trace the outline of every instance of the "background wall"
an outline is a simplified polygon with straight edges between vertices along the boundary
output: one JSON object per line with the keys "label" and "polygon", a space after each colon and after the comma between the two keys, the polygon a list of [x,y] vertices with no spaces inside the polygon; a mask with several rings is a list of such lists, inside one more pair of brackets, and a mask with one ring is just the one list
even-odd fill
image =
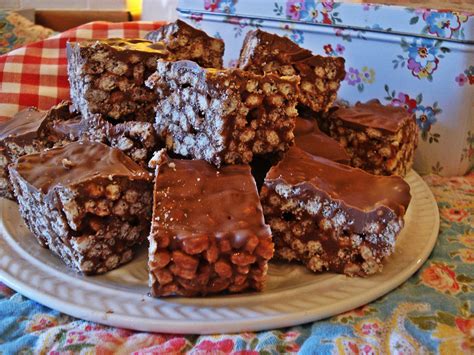
{"label": "background wall", "polygon": [[143,9],[141,19],[145,21],[173,21],[177,19],[177,15],[176,8],[178,4],[178,0],[143,0]]}
{"label": "background wall", "polygon": [[63,10],[72,9],[79,9],[86,10],[90,9],[113,10],[127,10],[127,0],[0,0],[0,8],[33,8],[41,10],[44,9],[59,9]]}

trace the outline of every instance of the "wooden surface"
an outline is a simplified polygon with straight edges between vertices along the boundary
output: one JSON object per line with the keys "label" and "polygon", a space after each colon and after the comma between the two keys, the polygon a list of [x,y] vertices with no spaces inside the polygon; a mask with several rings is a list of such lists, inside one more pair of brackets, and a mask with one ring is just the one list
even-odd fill
{"label": "wooden surface", "polygon": [[68,29],[93,21],[125,22],[132,20],[131,14],[126,11],[101,11],[93,10],[95,11],[87,10],[37,10],[36,13],[35,23],[52,29],[59,32],[62,32]]}

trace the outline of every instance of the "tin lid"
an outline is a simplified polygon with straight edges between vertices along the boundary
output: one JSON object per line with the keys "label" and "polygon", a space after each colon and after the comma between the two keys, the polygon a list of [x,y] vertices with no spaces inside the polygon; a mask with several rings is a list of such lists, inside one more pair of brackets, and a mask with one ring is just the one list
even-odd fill
{"label": "tin lid", "polygon": [[224,14],[229,17],[245,17],[266,20],[272,20],[342,27],[363,30],[421,36],[461,42],[474,43],[474,13],[465,11],[418,8],[412,8],[390,5],[359,3],[342,3],[331,0],[191,0],[179,0],[178,11],[187,12]]}

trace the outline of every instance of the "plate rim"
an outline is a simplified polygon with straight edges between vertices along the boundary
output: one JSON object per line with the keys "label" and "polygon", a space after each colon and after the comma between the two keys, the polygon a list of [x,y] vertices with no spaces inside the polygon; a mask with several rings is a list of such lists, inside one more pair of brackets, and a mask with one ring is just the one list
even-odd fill
{"label": "plate rim", "polygon": [[[435,246],[439,232],[439,210],[432,192],[427,184],[416,172],[412,170],[414,183],[421,183],[423,189],[429,199],[429,203],[434,210],[433,223],[428,241],[417,255],[416,259],[392,278],[390,284],[384,283],[378,286],[360,293],[348,300],[337,301],[330,305],[326,305],[323,310],[318,306],[312,309],[306,309],[289,313],[282,312],[274,314],[259,315],[255,317],[245,317],[241,319],[214,319],[194,321],[193,319],[153,319],[125,314],[121,314],[108,310],[98,311],[59,297],[55,297],[28,284],[23,281],[13,277],[6,269],[4,259],[0,258],[0,280],[13,289],[31,299],[51,308],[78,318],[111,326],[126,328],[142,331],[151,331],[169,333],[196,334],[212,334],[226,332],[257,331],[292,326],[318,320],[353,309],[374,301],[399,286],[408,279],[425,263]],[[0,245],[7,244],[12,249],[5,237],[6,230],[3,219],[3,212],[0,219]],[[160,302],[171,303],[181,298],[157,300],[142,294],[142,297],[148,297],[147,302],[162,303]],[[184,299],[185,303],[177,303],[183,307],[193,306],[200,307],[200,301],[193,305],[191,299]],[[27,262],[29,261],[22,255],[18,255]],[[113,292],[127,292],[120,290],[113,290]],[[4,209],[4,201],[1,201],[1,205]],[[224,307],[220,301],[218,307]],[[370,281],[371,277],[362,279]],[[87,284],[87,280],[80,280]],[[236,306],[230,301],[232,307]],[[136,302],[142,302],[138,298]],[[52,278],[51,274],[46,276]],[[39,270],[44,274],[44,270]]]}

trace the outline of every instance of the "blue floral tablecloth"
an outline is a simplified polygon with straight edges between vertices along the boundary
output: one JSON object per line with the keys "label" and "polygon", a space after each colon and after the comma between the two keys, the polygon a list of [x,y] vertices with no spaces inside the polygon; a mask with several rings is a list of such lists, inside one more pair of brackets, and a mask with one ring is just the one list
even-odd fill
{"label": "blue floral tablecloth", "polygon": [[465,177],[443,178],[436,176],[425,177],[437,200],[441,216],[440,234],[434,250],[425,265],[405,283],[392,292],[370,304],[325,320],[284,329],[208,336],[176,335],[137,332],[109,327],[75,319],[45,307],[26,298],[0,283],[0,354],[30,353],[49,354],[167,354],[180,353],[201,354],[214,353],[253,354],[300,353],[304,354],[327,353],[354,354],[413,354],[438,352],[443,354],[463,354],[474,353],[474,266],[474,173]]}

